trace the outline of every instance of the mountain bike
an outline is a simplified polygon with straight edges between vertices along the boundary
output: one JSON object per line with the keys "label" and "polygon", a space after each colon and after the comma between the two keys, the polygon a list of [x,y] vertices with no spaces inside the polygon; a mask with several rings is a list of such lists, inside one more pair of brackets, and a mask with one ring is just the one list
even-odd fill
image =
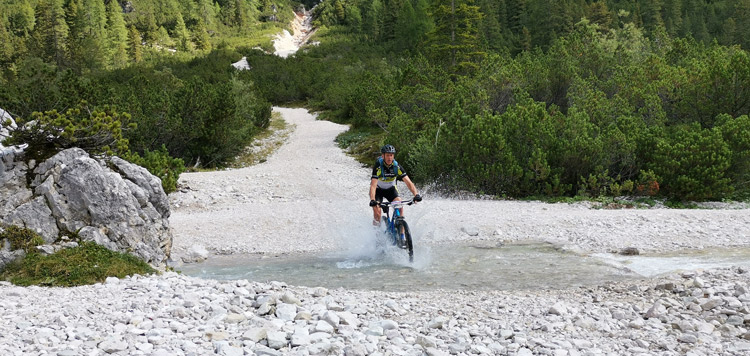
{"label": "mountain bike", "polygon": [[[413,246],[412,237],[407,223],[401,214],[399,208],[404,205],[412,205],[414,201],[410,200],[404,201],[380,202],[379,205],[383,212],[383,219],[385,223],[385,234],[390,237],[392,244],[400,248],[408,250],[409,262],[413,262]],[[391,216],[390,207],[393,207],[394,212]]]}

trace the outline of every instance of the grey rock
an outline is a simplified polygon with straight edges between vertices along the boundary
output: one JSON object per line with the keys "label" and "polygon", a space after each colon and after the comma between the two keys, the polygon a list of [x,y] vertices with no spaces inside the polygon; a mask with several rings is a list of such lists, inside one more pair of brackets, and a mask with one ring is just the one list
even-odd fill
{"label": "grey rock", "polygon": [[416,343],[424,347],[425,348],[435,348],[437,345],[435,340],[431,337],[423,335],[419,335],[416,339]]}
{"label": "grey rock", "polygon": [[336,327],[340,324],[340,319],[336,312],[331,311],[327,311],[323,316],[322,320],[328,322],[331,326]]}
{"label": "grey rock", "polygon": [[243,356],[244,352],[242,348],[229,345],[228,341],[220,341],[214,343],[214,350],[217,355],[226,356]]}
{"label": "grey rock", "polygon": [[13,211],[2,219],[3,223],[19,226],[23,226],[40,234],[46,243],[53,243],[57,238],[60,231],[50,209],[47,204],[44,197],[38,196],[19,206]]}
{"label": "grey rock", "polygon": [[513,330],[505,329],[501,329],[498,334],[498,337],[499,335],[501,339],[506,339],[511,338],[514,334]]}
{"label": "grey rock", "polygon": [[697,342],[698,341],[697,337],[691,334],[683,333],[678,338],[678,339],[680,342],[693,344]]}
{"label": "grey rock", "polygon": [[383,320],[378,324],[384,329],[382,330],[387,330],[398,329],[398,323],[394,322],[396,321],[388,320]]}
{"label": "grey rock", "polygon": [[[84,241],[94,241],[112,250],[132,253],[147,262],[157,265],[164,264],[171,250],[172,234],[169,225],[169,204],[159,179],[143,168],[115,157],[104,160],[96,160],[79,148],[71,148],[60,152],[35,166],[30,186],[26,185],[24,164],[14,162],[21,159],[23,155],[9,154],[3,149],[0,170],[0,222],[31,228],[39,233],[48,244],[54,242],[60,233],[65,231],[76,232]],[[17,180],[20,172],[24,172],[24,181]]]}
{"label": "grey rock", "polygon": [[247,320],[247,318],[244,314],[230,313],[225,317],[224,321],[227,323],[231,324],[235,324],[240,323],[246,320]]}
{"label": "grey rock", "polygon": [[262,356],[281,356],[284,354],[279,351],[273,349],[262,345],[258,345],[254,350],[255,355]]}
{"label": "grey rock", "polygon": [[293,348],[298,346],[310,344],[310,335],[308,329],[305,327],[296,327],[291,337],[290,343]]}
{"label": "grey rock", "polygon": [[186,255],[182,257],[182,261],[186,263],[192,263],[201,262],[205,260],[209,257],[210,253],[204,246],[200,244],[195,245],[191,246]]}
{"label": "grey rock", "polygon": [[713,297],[708,300],[700,305],[701,309],[705,311],[713,309],[724,304],[724,300],[718,297]]}
{"label": "grey rock", "polygon": [[293,304],[279,303],[276,308],[276,312],[275,313],[276,317],[282,320],[289,321],[293,321],[297,313],[297,306]]}
{"label": "grey rock", "polygon": [[300,311],[295,315],[294,320],[311,320],[312,318],[312,314],[308,311],[303,311],[305,310],[301,311]]}
{"label": "grey rock", "polygon": [[98,344],[98,348],[107,353],[113,353],[123,351],[128,349],[128,345],[125,341],[118,339],[110,338],[105,340]]}
{"label": "grey rock", "polygon": [[648,318],[658,318],[658,317],[666,314],[667,310],[665,306],[663,305],[661,301],[656,301],[652,307],[646,312],[645,317]]}
{"label": "grey rock", "polygon": [[429,322],[428,325],[429,328],[437,329],[441,329],[443,328],[445,323],[448,322],[448,318],[444,316],[438,316]]}
{"label": "grey rock", "polygon": [[378,325],[371,325],[365,333],[365,334],[369,335],[378,336],[382,336],[384,335],[384,331],[382,327]]}
{"label": "grey rock", "polygon": [[264,315],[271,314],[275,313],[275,310],[267,301],[259,306],[258,311],[257,309],[257,314],[262,316]]}
{"label": "grey rock", "polygon": [[302,305],[301,301],[293,294],[290,292],[285,292],[281,298],[281,301],[288,304]]}
{"label": "grey rock", "polygon": [[329,342],[319,342],[309,346],[307,349],[311,355],[326,354],[331,354],[332,348],[333,350],[333,345]]}
{"label": "grey rock", "polygon": [[268,331],[267,336],[268,346],[272,348],[278,350],[288,345],[287,337],[287,333],[279,331]]}
{"label": "grey rock", "polygon": [[253,327],[248,330],[242,334],[242,339],[245,340],[250,340],[257,343],[261,341],[262,340],[266,339],[267,335],[267,331],[265,328],[259,327]]}
{"label": "grey rock", "polygon": [[553,306],[549,308],[548,313],[554,315],[563,315],[567,313],[567,308],[563,303],[559,302],[553,305]]}
{"label": "grey rock", "polygon": [[478,236],[479,234],[479,229],[475,226],[468,225],[462,227],[461,230],[463,232],[470,236]]}
{"label": "grey rock", "polygon": [[442,351],[436,348],[426,348],[425,350],[425,354],[429,356],[449,356],[450,354],[448,352]]}
{"label": "grey rock", "polygon": [[314,330],[320,332],[328,333],[330,334],[334,332],[334,327],[328,322],[321,320],[319,320],[315,326]]}
{"label": "grey rock", "polygon": [[358,327],[361,323],[361,322],[357,317],[357,316],[350,312],[346,311],[342,311],[337,313],[340,319],[340,324],[350,325],[354,327]]}

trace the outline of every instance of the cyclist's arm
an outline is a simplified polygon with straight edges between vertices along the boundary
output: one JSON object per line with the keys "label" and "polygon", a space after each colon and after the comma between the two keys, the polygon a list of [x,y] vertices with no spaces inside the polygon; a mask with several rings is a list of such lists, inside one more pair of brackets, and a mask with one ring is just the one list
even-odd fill
{"label": "cyclist's arm", "polygon": [[378,180],[377,178],[373,178],[371,179],[370,192],[370,200],[375,200],[377,186]]}
{"label": "cyclist's arm", "polygon": [[414,196],[418,195],[418,192],[416,187],[413,183],[408,176],[404,176],[402,180],[406,184],[407,188],[411,191]]}

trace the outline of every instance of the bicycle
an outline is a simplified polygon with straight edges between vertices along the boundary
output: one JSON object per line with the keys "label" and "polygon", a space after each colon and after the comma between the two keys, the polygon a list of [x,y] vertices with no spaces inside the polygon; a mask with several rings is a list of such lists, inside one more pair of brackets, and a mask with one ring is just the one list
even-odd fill
{"label": "bicycle", "polygon": [[[413,242],[409,227],[403,216],[402,217],[398,208],[404,205],[411,205],[414,203],[411,199],[405,201],[382,202],[378,203],[384,214],[383,217],[386,227],[385,233],[390,237],[392,244],[400,248],[408,250],[409,262],[413,262]],[[395,213],[391,217],[390,210],[391,205],[394,209]],[[403,234],[400,233],[403,229]]]}

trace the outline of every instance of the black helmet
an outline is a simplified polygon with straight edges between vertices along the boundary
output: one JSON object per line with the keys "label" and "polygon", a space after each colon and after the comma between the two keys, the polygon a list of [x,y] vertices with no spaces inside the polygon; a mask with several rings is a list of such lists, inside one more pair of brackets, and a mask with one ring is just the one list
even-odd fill
{"label": "black helmet", "polygon": [[396,152],[396,151],[395,147],[389,144],[385,144],[381,149],[381,153],[385,154],[386,153],[391,153],[395,154]]}

